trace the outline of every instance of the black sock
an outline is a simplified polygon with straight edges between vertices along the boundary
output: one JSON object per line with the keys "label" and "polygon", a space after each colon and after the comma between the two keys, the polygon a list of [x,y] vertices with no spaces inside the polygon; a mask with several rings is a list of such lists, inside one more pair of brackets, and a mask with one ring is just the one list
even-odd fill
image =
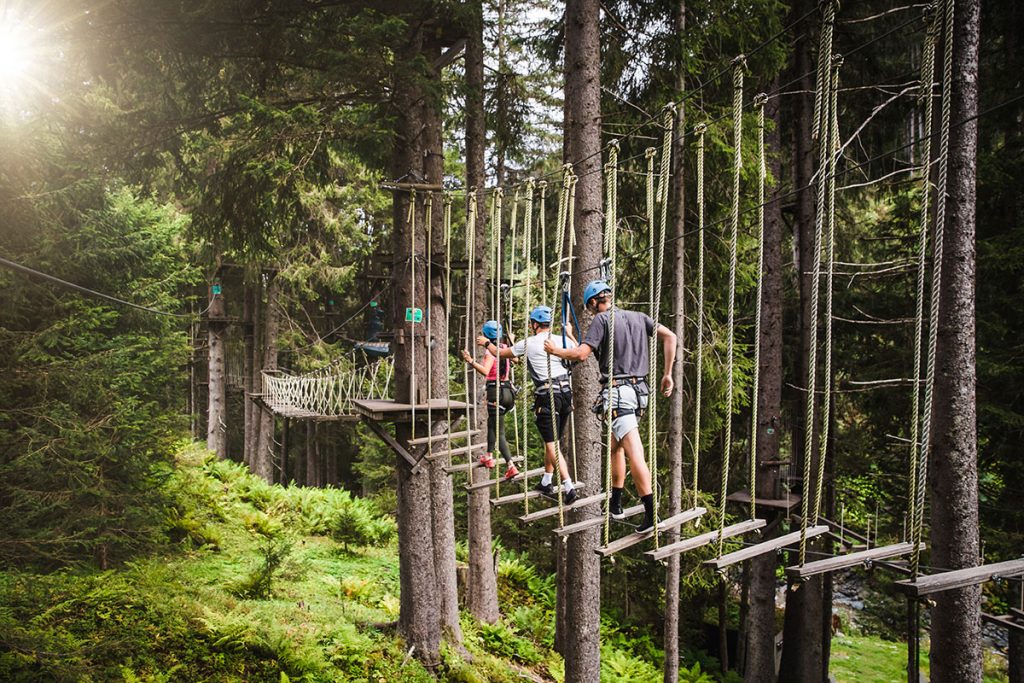
{"label": "black sock", "polygon": [[642,496],[641,500],[644,507],[645,517],[650,520],[653,520],[654,510],[654,498],[653,493]]}
{"label": "black sock", "polygon": [[611,493],[611,504],[612,508],[621,506],[621,500],[624,488],[617,488],[613,487]]}

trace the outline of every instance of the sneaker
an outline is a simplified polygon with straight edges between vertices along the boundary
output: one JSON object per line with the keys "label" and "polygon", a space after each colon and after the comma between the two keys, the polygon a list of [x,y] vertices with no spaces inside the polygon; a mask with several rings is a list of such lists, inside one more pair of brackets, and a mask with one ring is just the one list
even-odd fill
{"label": "sneaker", "polygon": [[534,490],[539,492],[543,495],[550,497],[555,495],[554,489],[552,484],[544,484],[539,482],[535,485]]}
{"label": "sneaker", "polygon": [[512,479],[518,475],[519,471],[514,464],[510,464],[507,469],[503,478],[507,481]]}
{"label": "sneaker", "polygon": [[654,526],[654,522],[652,518],[645,516],[644,519],[635,531],[638,535],[653,530]]}
{"label": "sneaker", "polygon": [[624,511],[622,507],[621,502],[617,503],[612,502],[610,510],[610,517],[613,519],[620,520],[625,518]]}
{"label": "sneaker", "polygon": [[579,496],[577,490],[574,488],[563,495],[563,505],[571,505],[578,500]]}
{"label": "sneaker", "polygon": [[484,454],[480,456],[479,463],[482,466],[489,468],[494,468],[496,464],[496,460],[489,454]]}

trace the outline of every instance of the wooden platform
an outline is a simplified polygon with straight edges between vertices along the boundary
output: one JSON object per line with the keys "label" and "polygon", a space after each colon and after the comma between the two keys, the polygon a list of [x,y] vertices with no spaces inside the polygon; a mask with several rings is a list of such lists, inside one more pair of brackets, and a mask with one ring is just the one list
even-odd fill
{"label": "wooden platform", "polygon": [[[543,509],[518,517],[522,523],[530,523],[550,517],[557,516],[559,513],[556,496],[549,499],[556,504],[552,507]],[[573,509],[600,502],[605,498],[605,493],[598,493],[587,497],[579,498],[570,505],[563,505],[563,510]]]}
{"label": "wooden platform", "polygon": [[904,593],[915,597],[919,597],[942,591],[985,583],[999,577],[1015,577],[1024,575],[1024,557],[1014,560],[957,570],[926,576],[918,577],[917,581],[909,580],[895,581],[895,586]]}
{"label": "wooden platform", "polygon": [[[532,489],[524,493],[520,492],[515,494],[511,494],[490,500],[491,507],[495,507],[511,503],[522,502],[527,499],[532,499],[544,496],[540,491]],[[586,487],[584,482],[576,482],[573,487],[578,490],[582,490]]]}
{"label": "wooden platform", "polygon": [[290,406],[281,406],[273,407],[265,402],[261,394],[250,394],[249,395],[262,409],[284,418],[295,419],[312,420],[316,422],[356,422],[361,419],[359,414],[331,415],[330,416],[300,409]]}
{"label": "wooden platform", "polygon": [[[760,507],[784,510],[788,512],[799,506],[801,502],[801,496],[797,494],[792,494],[788,498],[778,499],[757,498],[755,506]],[[727,495],[727,501],[747,506],[749,507],[751,501],[749,491],[738,491]]]}
{"label": "wooden platform", "polygon": [[802,580],[817,575],[863,565],[870,565],[873,561],[891,559],[907,555],[913,551],[914,545],[908,542],[894,544],[868,549],[835,557],[827,558],[786,568],[786,575],[791,579]]}
{"label": "wooden platform", "polygon": [[[414,407],[412,404],[398,402],[391,400],[354,400],[352,403],[356,411],[363,417],[377,421],[406,422],[411,421]],[[427,420],[428,409],[436,420],[444,420],[449,408],[453,413],[466,410],[468,406],[465,402],[456,401],[440,398],[414,405],[417,419]]]}
{"label": "wooden platform", "polygon": [[[645,553],[655,560],[662,560],[668,557],[700,548],[717,542],[719,534],[718,528],[699,535],[683,539],[674,543]],[[753,531],[758,530],[766,526],[766,521],[762,519],[752,519],[722,528],[722,538],[726,539],[735,537]]]}
{"label": "wooden platform", "polygon": [[[615,540],[604,546],[595,549],[596,553],[603,557],[607,557],[653,537],[655,528],[641,533],[634,533]],[[705,515],[707,510],[701,507],[695,507],[663,520],[659,520],[657,527],[659,533],[674,528]]]}
{"label": "wooden platform", "polygon": [[[705,562],[704,564],[713,568],[717,571],[722,571],[727,567],[767,553],[775,552],[800,542],[802,532],[800,530],[756,544]],[[825,534],[829,531],[829,527],[822,525],[807,528],[806,537],[811,538]]]}
{"label": "wooden platform", "polygon": [[[602,516],[555,528],[554,533],[559,536],[564,536],[587,529],[604,525],[604,517]],[[644,511],[643,504],[624,509],[624,518],[632,517]],[[612,520],[616,522],[621,520]]]}
{"label": "wooden platform", "polygon": [[464,488],[469,491],[492,487],[499,485],[517,485],[517,488],[521,488],[523,478],[535,477],[544,473],[544,466],[524,472],[521,472],[511,479],[506,480],[504,477],[494,478],[489,478],[488,480],[466,485]]}

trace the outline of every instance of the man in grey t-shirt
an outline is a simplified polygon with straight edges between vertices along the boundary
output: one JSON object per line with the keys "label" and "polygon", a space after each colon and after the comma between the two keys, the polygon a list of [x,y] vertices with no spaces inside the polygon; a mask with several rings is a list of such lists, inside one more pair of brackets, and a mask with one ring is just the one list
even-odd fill
{"label": "man in grey t-shirt", "polygon": [[[598,279],[588,284],[584,292],[584,304],[595,316],[580,346],[573,349],[561,349],[549,341],[544,345],[547,352],[560,358],[575,361],[585,361],[596,351],[603,387],[597,403],[597,407],[607,409],[610,400],[612,411],[612,483],[610,515],[618,520],[624,517],[622,503],[627,458],[636,487],[644,506],[644,520],[637,528],[638,533],[649,531],[653,526],[654,505],[650,472],[645,461],[644,447],[638,430],[638,420],[647,406],[648,389],[646,378],[650,370],[648,340],[656,334],[662,343],[665,363],[660,389],[667,398],[675,388],[672,376],[677,340],[673,332],[642,313],[615,308],[613,318],[610,285]],[[614,354],[611,382],[608,377],[609,329],[614,323]]]}

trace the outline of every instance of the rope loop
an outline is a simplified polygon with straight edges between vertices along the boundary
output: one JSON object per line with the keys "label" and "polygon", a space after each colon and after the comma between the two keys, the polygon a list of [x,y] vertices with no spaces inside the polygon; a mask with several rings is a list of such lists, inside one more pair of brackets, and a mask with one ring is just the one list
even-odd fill
{"label": "rope loop", "polygon": [[753,99],[753,105],[755,109],[763,109],[766,104],[768,100],[768,96],[765,92],[761,92],[756,95]]}

